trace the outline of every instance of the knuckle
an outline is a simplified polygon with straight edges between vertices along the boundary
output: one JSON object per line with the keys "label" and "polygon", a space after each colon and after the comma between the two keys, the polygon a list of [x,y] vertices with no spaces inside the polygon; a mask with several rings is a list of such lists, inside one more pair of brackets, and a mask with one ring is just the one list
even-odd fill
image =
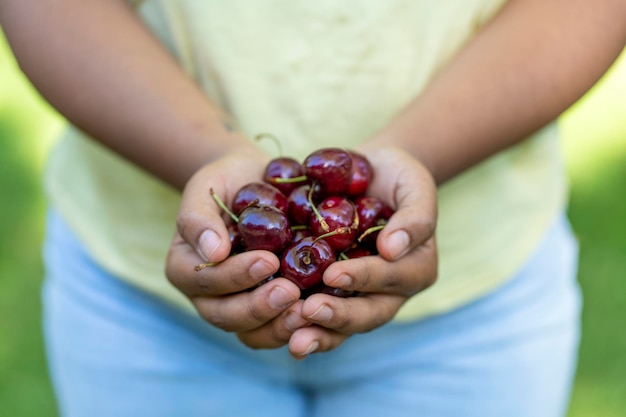
{"label": "knuckle", "polygon": [[427,219],[421,218],[417,218],[414,225],[412,229],[414,232],[413,239],[415,243],[423,243],[435,235],[436,227],[436,223],[432,219],[428,218]]}
{"label": "knuckle", "polygon": [[199,308],[196,302],[196,308],[202,318],[210,324],[224,331],[228,332],[232,332],[237,330],[233,324],[222,311],[222,309],[206,308],[205,306],[203,309],[201,305]]}
{"label": "knuckle", "polygon": [[[353,290],[360,291],[367,291],[370,286],[371,286],[372,282],[372,277],[371,272],[372,268],[367,268],[367,264],[366,266],[363,262],[355,275],[356,278],[350,284],[349,288]],[[352,261],[360,261],[358,258]]]}
{"label": "knuckle", "polygon": [[234,289],[243,290],[252,290],[258,287],[255,287],[260,284],[252,279],[249,272],[249,268],[242,263],[238,263],[237,266],[243,269],[237,271],[233,270],[229,275],[230,283],[229,283]]}
{"label": "knuckle", "polygon": [[423,281],[423,285],[422,290],[430,287],[436,283],[438,276],[437,271],[432,272],[434,273],[429,274],[428,273]]}
{"label": "knuckle", "polygon": [[260,308],[257,304],[253,303],[248,303],[246,307],[246,316],[251,322],[256,324],[265,323],[267,320],[264,313],[262,308]]}
{"label": "knuckle", "polygon": [[192,216],[191,212],[183,209],[182,209],[177,213],[176,223],[176,227],[180,235],[184,237],[188,231],[190,226],[193,222],[192,220]]}
{"label": "knuckle", "polygon": [[386,274],[383,285],[385,292],[394,293],[404,291],[405,287],[405,283],[403,279],[397,274]]}
{"label": "knuckle", "polygon": [[353,317],[351,309],[348,307],[343,309],[335,309],[337,312],[334,317],[332,323],[332,328],[337,331],[341,332],[345,332],[352,328],[353,324]]}
{"label": "knuckle", "polygon": [[291,338],[292,332],[287,329],[283,326],[275,325],[277,326],[272,326],[272,330],[270,336],[273,342],[272,346],[278,347],[287,344]]}
{"label": "knuckle", "polygon": [[205,220],[194,211],[181,208],[177,214],[176,223],[176,229],[182,238],[189,243],[196,242],[198,236],[196,236],[202,228],[203,223]]}
{"label": "knuckle", "polygon": [[436,229],[436,222],[431,220],[428,220],[424,225],[425,235],[429,237],[431,237],[435,235]]}

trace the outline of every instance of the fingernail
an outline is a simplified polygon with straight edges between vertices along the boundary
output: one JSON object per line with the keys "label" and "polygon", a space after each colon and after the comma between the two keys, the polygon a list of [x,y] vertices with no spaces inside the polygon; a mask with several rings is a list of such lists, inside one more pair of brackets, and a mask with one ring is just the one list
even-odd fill
{"label": "fingernail", "polygon": [[349,287],[352,283],[352,277],[346,274],[341,274],[336,280],[331,283],[335,287]]}
{"label": "fingernail", "polygon": [[257,279],[266,278],[275,271],[273,265],[262,259],[255,262],[250,268],[249,272],[251,277]]}
{"label": "fingernail", "polygon": [[312,319],[317,322],[324,322],[328,321],[332,318],[333,314],[333,313],[332,309],[328,306],[324,304],[322,304],[313,314],[308,317]]}
{"label": "fingernail", "polygon": [[213,231],[208,229],[204,231],[201,235],[199,239],[199,254],[206,262],[211,261],[214,254],[221,245],[221,240],[219,236]]}
{"label": "fingernail", "polygon": [[317,350],[319,346],[319,342],[317,341],[313,341],[309,346],[306,351],[302,354],[302,356],[306,356],[313,353]]}
{"label": "fingernail", "polygon": [[409,245],[410,241],[408,234],[403,230],[399,230],[391,234],[387,240],[387,245],[389,253],[392,259],[397,259],[401,257],[407,253],[409,249]]}
{"label": "fingernail", "polygon": [[275,287],[271,292],[269,296],[269,304],[271,308],[279,310],[283,309],[292,303],[296,298],[295,296],[286,290],[281,287]]}
{"label": "fingernail", "polygon": [[289,331],[293,332],[303,327],[307,326],[310,323],[300,316],[300,315],[293,312],[289,312],[285,319],[285,326]]}

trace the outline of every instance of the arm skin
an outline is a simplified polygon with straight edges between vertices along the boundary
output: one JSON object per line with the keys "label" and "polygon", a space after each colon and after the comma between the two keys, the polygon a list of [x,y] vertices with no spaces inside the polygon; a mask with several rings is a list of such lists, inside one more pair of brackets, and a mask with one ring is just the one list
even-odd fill
{"label": "arm skin", "polygon": [[[223,114],[204,97],[120,0],[43,0],[33,3],[23,0],[0,0],[0,20],[21,66],[36,87],[66,117],[107,146],[184,192],[178,220],[178,231],[168,257],[168,278],[191,299],[201,315],[210,323],[238,334],[243,343],[256,348],[277,347],[288,343],[293,357],[334,349],[352,334],[371,330],[392,319],[405,300],[434,281],[436,274],[436,246],[433,238],[436,221],[436,186],[502,149],[510,147],[555,118],[586,91],[609,67],[626,43],[626,3],[622,0],[511,0],[495,17],[397,118],[360,148],[386,176],[372,183],[373,192],[392,203],[397,211],[377,240],[381,257],[334,263],[323,278],[329,284],[370,293],[364,297],[345,299],[318,294],[299,302],[297,288],[283,279],[276,279],[252,292],[239,293],[278,269],[277,258],[259,250],[228,259],[227,234],[217,208],[205,199],[207,178],[215,179],[215,190],[227,200],[237,186],[258,177],[261,163],[244,138],[223,128]],[[223,262],[198,274],[188,267],[204,260]],[[232,170],[233,163],[248,169]],[[229,178],[228,173],[240,171],[239,176]],[[327,306],[331,314],[321,314]]]}
{"label": "arm skin", "polygon": [[0,0],[0,22],[21,68],[41,94],[66,118],[105,145],[168,183],[181,190],[193,173],[205,164],[235,149],[240,151],[252,148],[246,139],[230,131],[224,124],[226,117],[222,111],[208,101],[192,80],[187,77],[168,53],[139,21],[131,8],[123,0]]}
{"label": "arm skin", "polygon": [[592,2],[583,0],[510,0],[500,12],[461,52],[401,114],[371,142],[372,145],[393,144],[407,151],[427,165],[439,184],[447,180],[489,156],[520,141],[553,120],[585,93],[608,69],[626,45],[626,0],[600,0]]}

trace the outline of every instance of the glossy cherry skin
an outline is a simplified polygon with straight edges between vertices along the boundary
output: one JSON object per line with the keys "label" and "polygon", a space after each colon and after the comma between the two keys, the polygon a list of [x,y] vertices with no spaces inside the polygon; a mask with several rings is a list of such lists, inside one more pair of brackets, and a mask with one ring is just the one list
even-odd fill
{"label": "glossy cherry skin", "polygon": [[373,169],[368,159],[363,155],[354,151],[348,151],[348,152],[352,159],[352,164],[351,179],[348,187],[346,191],[346,194],[351,197],[359,196],[365,194],[373,178]]}
{"label": "glossy cherry skin", "polygon": [[355,200],[355,204],[359,220],[358,235],[357,240],[359,245],[370,249],[374,254],[378,254],[377,247],[377,238],[380,232],[375,228],[386,225],[393,212],[392,208],[378,198],[372,197],[360,197]]}
{"label": "glossy cherry skin", "polygon": [[[333,231],[340,231],[342,232],[323,238],[338,252],[343,251],[350,247],[355,241],[357,237],[358,219],[356,215],[355,206],[348,198],[339,196],[332,196],[323,200],[317,207],[320,216],[319,218],[316,214],[312,214],[310,218],[310,228],[314,236],[320,236]],[[323,218],[329,229],[325,229],[320,217]]]}
{"label": "glossy cherry skin", "polygon": [[291,179],[301,177],[304,175],[304,170],[299,161],[289,157],[279,157],[271,160],[266,167],[263,176],[263,181],[269,183],[282,192],[285,196],[289,196],[292,191],[299,186],[305,184],[308,180],[302,180],[294,182],[278,182],[277,179]]}
{"label": "glossy cherry skin", "polygon": [[309,200],[310,185],[302,185],[293,190],[290,194],[287,199],[288,204],[287,213],[292,225],[308,225],[311,215],[314,213]]}
{"label": "glossy cherry skin", "polygon": [[283,194],[276,188],[270,184],[261,182],[253,182],[245,185],[238,190],[233,199],[231,206],[231,210],[237,215],[242,212],[243,209],[252,204],[273,206],[284,212],[286,212],[288,206],[286,196]]}
{"label": "glossy cherry skin", "polygon": [[342,255],[349,259],[354,259],[373,255],[374,253],[369,248],[360,246],[355,246],[350,248],[343,252],[342,251]]}
{"label": "glossy cherry skin", "polygon": [[236,254],[244,251],[244,249],[242,241],[241,236],[238,229],[238,224],[233,224],[228,225],[227,229],[231,246],[231,254]]}
{"label": "glossy cherry skin", "polygon": [[323,148],[312,153],[305,159],[302,165],[306,176],[313,182],[319,184],[321,193],[325,196],[336,195],[343,195],[348,188],[352,177],[352,158],[348,152],[339,148]]}
{"label": "glossy cherry skin", "polygon": [[358,227],[358,234],[361,234],[371,227],[379,225],[382,221],[386,222],[390,218],[394,211],[384,202],[378,198],[369,196],[363,196],[355,199],[354,203],[359,220]]}
{"label": "glossy cherry skin", "polygon": [[321,283],[324,272],[336,259],[335,253],[331,246],[324,240],[316,240],[312,237],[306,237],[288,247],[283,253],[281,259],[281,275],[295,283],[302,290],[313,288]]}
{"label": "glossy cherry skin", "polygon": [[285,213],[273,206],[265,205],[252,205],[245,208],[239,215],[238,230],[245,250],[268,250],[278,255],[292,241],[292,233],[289,221]]}

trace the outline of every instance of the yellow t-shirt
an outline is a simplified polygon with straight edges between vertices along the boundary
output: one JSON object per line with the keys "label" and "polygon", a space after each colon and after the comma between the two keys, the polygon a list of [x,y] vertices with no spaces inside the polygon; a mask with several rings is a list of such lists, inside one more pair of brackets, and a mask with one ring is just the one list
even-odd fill
{"label": "yellow t-shirt", "polygon": [[[357,0],[348,2],[291,0],[197,0],[147,0],[135,2],[139,15],[209,97],[232,115],[239,129],[250,137],[262,132],[271,132],[283,140],[284,153],[301,159],[315,149],[330,146],[353,147],[380,129],[421,90],[429,80],[497,11],[505,0],[461,0],[441,2],[426,0]],[[440,257],[440,272],[437,284],[411,299],[397,315],[397,320],[410,320],[450,310],[479,297],[506,281],[528,258],[551,221],[565,205],[566,186],[556,126],[552,124],[523,143],[493,157],[440,187],[440,213],[437,234]],[[77,129],[69,128],[50,156],[45,178],[51,204],[59,211],[100,266],[132,284],[191,311],[191,304],[164,278],[164,261],[174,229],[180,194],[88,138]],[[275,152],[271,143],[257,144],[271,154]]]}

